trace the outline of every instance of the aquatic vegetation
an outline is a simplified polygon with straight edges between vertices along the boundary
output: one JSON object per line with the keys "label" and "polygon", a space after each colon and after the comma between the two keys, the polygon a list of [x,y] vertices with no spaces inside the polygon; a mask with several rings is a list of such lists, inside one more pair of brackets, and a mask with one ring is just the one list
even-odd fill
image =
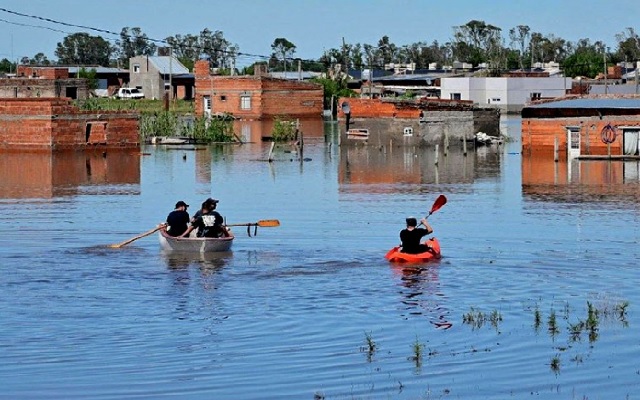
{"label": "aquatic vegetation", "polygon": [[474,330],[479,329],[486,323],[488,323],[497,330],[500,322],[502,322],[502,316],[500,312],[496,310],[494,310],[489,313],[488,314],[480,310],[478,310],[473,307],[471,307],[470,311],[463,315],[463,324],[471,325]]}
{"label": "aquatic vegetation", "polygon": [[377,344],[375,342],[372,337],[371,332],[365,332],[365,346],[361,348],[361,351],[363,351],[367,353],[367,359],[370,363],[375,352],[377,348]]}

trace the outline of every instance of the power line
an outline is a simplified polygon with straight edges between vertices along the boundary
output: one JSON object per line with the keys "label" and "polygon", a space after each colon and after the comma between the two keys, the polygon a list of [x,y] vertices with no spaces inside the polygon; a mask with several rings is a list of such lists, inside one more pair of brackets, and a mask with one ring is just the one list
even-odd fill
{"label": "power line", "polygon": [[[14,15],[27,18],[35,19],[59,25],[97,32],[110,35],[114,35],[119,37],[123,36],[123,34],[104,29],[92,27],[91,26],[79,25],[40,16],[26,14],[0,7],[0,11]],[[202,52],[209,51],[214,51],[229,55],[230,56],[243,57],[266,60],[270,59],[272,57],[258,54],[254,54],[243,52],[235,52],[220,48],[197,46],[191,47]],[[173,46],[165,39],[156,39],[147,37],[146,39],[150,42],[156,43],[164,45]],[[32,26],[51,30],[64,33],[69,33],[60,30],[56,30],[52,28],[36,26]],[[31,26],[27,24],[22,24],[5,21],[6,22],[18,25]],[[136,37],[132,35],[125,34],[125,36],[130,39]],[[315,62],[318,60],[301,60],[308,62]],[[287,58],[290,60],[294,60],[298,58]]]}

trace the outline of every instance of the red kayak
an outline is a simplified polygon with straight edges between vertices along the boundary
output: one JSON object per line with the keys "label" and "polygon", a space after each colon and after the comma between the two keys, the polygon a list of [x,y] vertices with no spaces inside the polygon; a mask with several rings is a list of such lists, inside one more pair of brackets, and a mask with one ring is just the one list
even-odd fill
{"label": "red kayak", "polygon": [[388,251],[385,258],[392,262],[426,262],[440,259],[441,257],[440,245],[438,240],[434,237],[432,237],[423,243],[430,247],[429,251],[417,254],[404,253],[400,251],[400,246],[397,246]]}

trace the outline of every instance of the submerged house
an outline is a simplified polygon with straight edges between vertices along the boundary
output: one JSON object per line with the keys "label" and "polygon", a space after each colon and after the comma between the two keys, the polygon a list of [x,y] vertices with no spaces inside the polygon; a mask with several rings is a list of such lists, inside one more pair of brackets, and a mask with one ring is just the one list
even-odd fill
{"label": "submerged house", "polygon": [[323,87],[316,83],[294,80],[279,79],[263,75],[235,76],[227,76],[211,75],[209,61],[201,60],[196,63],[194,70],[195,76],[195,115],[204,116],[223,114],[232,114],[236,119],[255,120],[272,119],[279,116],[285,116],[291,118],[321,118],[323,111]]}
{"label": "submerged house", "polygon": [[340,145],[407,146],[429,146],[441,144],[447,146],[451,145],[465,147],[467,142],[473,142],[476,133],[481,132],[494,136],[499,136],[500,111],[495,109],[478,107],[470,101],[447,100],[424,98],[419,100],[399,99],[382,99],[340,98],[339,103],[340,109],[339,118],[344,121],[345,128],[340,131]]}
{"label": "submerged house", "polygon": [[139,148],[139,139],[138,132],[139,116],[137,112],[129,111],[82,111],[72,104],[70,98],[0,98],[0,150],[47,150],[101,148]]}
{"label": "submerged house", "polygon": [[567,159],[593,156],[632,157],[640,155],[640,97],[605,97],[567,98],[557,101],[543,102],[525,107],[522,111],[522,153],[533,154],[554,154],[559,158]]}

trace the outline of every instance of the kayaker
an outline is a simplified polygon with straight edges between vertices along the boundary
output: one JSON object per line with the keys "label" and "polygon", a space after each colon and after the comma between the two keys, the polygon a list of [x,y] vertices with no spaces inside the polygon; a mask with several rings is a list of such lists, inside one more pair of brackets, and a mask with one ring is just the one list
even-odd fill
{"label": "kayaker", "polygon": [[425,252],[430,249],[427,245],[420,243],[421,238],[432,233],[433,229],[428,223],[426,218],[422,218],[420,221],[426,228],[417,228],[417,219],[414,217],[410,217],[406,219],[406,228],[400,232],[400,237],[402,244],[402,252],[412,254],[417,254]]}
{"label": "kayaker", "polygon": [[210,198],[203,202],[201,210],[195,215],[191,222],[191,224],[182,237],[188,237],[191,232],[195,229],[197,229],[197,237],[221,237],[228,236],[228,232],[224,227],[224,218],[215,210],[219,201],[215,199]]}
{"label": "kayaker", "polygon": [[166,232],[171,236],[175,236],[173,237],[181,236],[184,232],[188,230],[190,219],[189,215],[187,211],[189,205],[183,201],[178,201],[175,206],[175,208],[167,217],[166,222],[168,227]]}

